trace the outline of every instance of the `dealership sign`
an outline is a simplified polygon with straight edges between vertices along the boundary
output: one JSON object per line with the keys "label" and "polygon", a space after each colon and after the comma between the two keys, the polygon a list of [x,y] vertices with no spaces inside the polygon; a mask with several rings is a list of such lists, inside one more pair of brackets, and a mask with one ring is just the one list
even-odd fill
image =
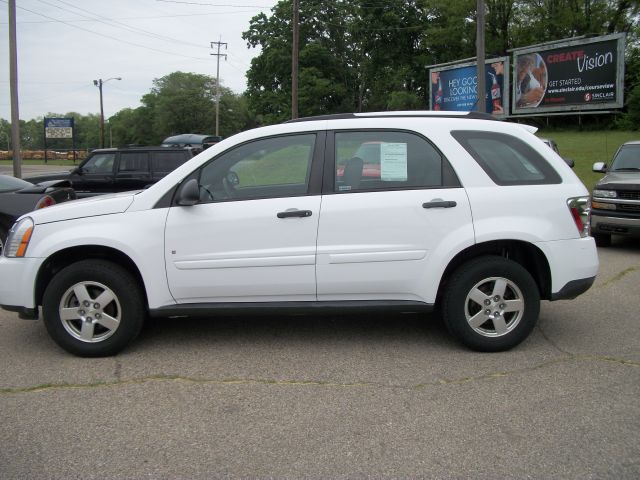
{"label": "dealership sign", "polygon": [[[477,69],[476,62],[469,62],[436,66],[430,69],[430,109],[446,111],[470,111],[476,109],[478,101],[477,84]],[[485,71],[485,111],[502,117],[508,113],[509,97],[509,59],[504,57],[486,60]]]}
{"label": "dealership sign", "polygon": [[599,37],[573,40],[557,43],[514,50],[513,95],[512,114],[534,114],[538,113],[619,108],[623,106],[624,59],[625,34],[615,34]]}
{"label": "dealership sign", "polygon": [[69,138],[73,138],[74,118],[44,118],[45,138],[52,139]]}

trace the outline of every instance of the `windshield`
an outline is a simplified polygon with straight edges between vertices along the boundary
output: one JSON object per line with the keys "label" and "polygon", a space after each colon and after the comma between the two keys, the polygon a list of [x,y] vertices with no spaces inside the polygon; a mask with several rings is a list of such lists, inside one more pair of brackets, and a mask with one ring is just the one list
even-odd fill
{"label": "windshield", "polygon": [[3,192],[19,190],[28,187],[33,186],[33,184],[23,180],[13,177],[5,175],[0,175],[0,192]]}
{"label": "windshield", "polygon": [[629,145],[627,146],[623,146],[618,152],[613,162],[610,171],[622,171],[626,170],[631,171],[640,170],[640,145]]}

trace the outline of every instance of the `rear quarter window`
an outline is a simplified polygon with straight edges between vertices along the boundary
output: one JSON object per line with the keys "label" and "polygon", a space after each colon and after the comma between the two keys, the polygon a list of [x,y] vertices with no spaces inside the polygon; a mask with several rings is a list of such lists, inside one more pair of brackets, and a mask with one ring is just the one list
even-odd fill
{"label": "rear quarter window", "polygon": [[525,185],[558,184],[562,182],[561,178],[545,158],[523,140],[508,134],[494,132],[474,131],[452,131],[451,134],[476,161],[496,184],[505,186],[512,185]]}
{"label": "rear quarter window", "polygon": [[188,157],[186,153],[182,151],[169,151],[165,152],[157,151],[152,153],[152,158],[151,163],[153,172],[158,172],[167,173],[172,171],[187,161]]}

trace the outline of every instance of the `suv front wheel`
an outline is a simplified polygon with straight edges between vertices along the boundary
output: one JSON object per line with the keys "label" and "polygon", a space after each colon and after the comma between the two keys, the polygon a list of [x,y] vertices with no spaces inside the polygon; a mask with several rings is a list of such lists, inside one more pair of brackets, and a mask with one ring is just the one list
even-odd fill
{"label": "suv front wheel", "polygon": [[510,349],[524,340],[533,329],[539,315],[540,297],[538,288],[530,273],[518,263],[499,256],[485,256],[471,260],[459,267],[452,275],[443,298],[442,312],[445,323],[451,334],[461,342],[471,348],[480,351],[500,351]]}
{"label": "suv front wheel", "polygon": [[137,281],[129,272],[118,265],[108,261],[98,260],[83,260],[68,266],[55,275],[45,290],[42,307],[45,325],[50,335],[59,346],[71,353],[86,357],[110,356],[119,352],[138,335],[144,322],[145,312],[142,293]]}

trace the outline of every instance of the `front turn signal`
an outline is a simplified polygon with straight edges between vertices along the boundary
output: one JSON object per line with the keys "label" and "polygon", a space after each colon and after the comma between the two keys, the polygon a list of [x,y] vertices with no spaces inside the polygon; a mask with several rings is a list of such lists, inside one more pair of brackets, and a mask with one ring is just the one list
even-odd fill
{"label": "front turn signal", "polygon": [[29,217],[25,217],[19,221],[13,226],[8,235],[4,250],[4,256],[13,258],[18,257],[24,257],[33,233],[34,227],[33,220]]}

